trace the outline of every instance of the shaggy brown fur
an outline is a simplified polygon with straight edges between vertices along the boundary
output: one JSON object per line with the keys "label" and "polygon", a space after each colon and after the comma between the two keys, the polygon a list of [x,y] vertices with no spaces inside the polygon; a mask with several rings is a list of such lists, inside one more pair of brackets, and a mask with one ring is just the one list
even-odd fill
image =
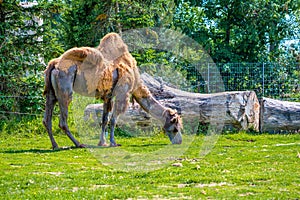
{"label": "shaggy brown fur", "polygon": [[133,86],[130,91],[137,90],[136,94],[140,97],[144,97],[150,95],[150,93],[146,87],[142,85],[140,79],[136,61],[129,52],[127,46],[118,34],[114,33],[109,33],[101,41],[97,49],[88,47],[74,48],[67,51],[60,57],[52,60],[48,63],[48,66],[45,72],[55,66],[55,68],[62,70],[66,72],[70,67],[76,65],[78,74],[84,71],[84,76],[87,82],[88,93],[92,93],[96,90],[104,92],[103,95],[112,88],[112,72],[117,68],[120,81],[118,84],[121,85],[129,82]]}
{"label": "shaggy brown fur", "polygon": [[109,62],[115,60],[121,56],[125,53],[129,53],[127,45],[123,42],[122,38],[116,33],[110,33],[106,35],[105,35],[100,42],[99,46],[97,48]]}
{"label": "shaggy brown fur", "polygon": [[[151,95],[148,89],[145,87],[140,79],[140,75],[135,58],[129,53],[127,45],[123,41],[119,35],[115,33],[109,33],[102,39],[97,49],[99,49],[103,55],[104,59],[109,61],[113,61],[113,65],[111,70],[117,69],[118,71],[119,79],[118,86],[124,85],[129,82],[132,87],[130,91],[134,93],[138,97],[147,97]],[[130,102],[126,102],[127,105]]]}
{"label": "shaggy brown fur", "polygon": [[[88,93],[92,93],[97,89],[98,91],[102,91],[101,96],[105,96],[111,90],[112,86],[112,71],[116,69],[118,70],[119,79],[118,86],[128,83],[132,86],[130,90],[136,98],[142,98],[149,97],[151,94],[147,87],[145,86],[140,78],[139,70],[138,70],[136,61],[128,51],[125,52],[112,62],[107,61],[97,49],[86,47],[79,48],[73,48],[67,51],[61,56],[59,58],[53,59],[49,62],[44,74],[50,74],[46,72],[53,69],[53,67],[61,70],[66,71],[73,65],[77,65],[77,73],[79,74],[83,71],[86,81],[87,81]],[[100,44],[108,44],[107,41],[112,41],[106,37],[106,42]],[[47,87],[50,84],[46,84],[45,91]],[[49,78],[45,79],[49,81]],[[108,34],[111,35],[115,34]]]}
{"label": "shaggy brown fur", "polygon": [[[101,53],[101,52],[94,48],[86,47],[83,47],[79,48],[73,48],[65,52],[60,58],[60,60],[57,67],[56,68],[60,70],[67,71],[69,67],[76,65],[77,67],[77,73],[79,74],[84,71],[84,76],[87,82],[87,89],[89,94],[95,91],[98,87],[96,83],[98,83],[101,76],[103,72],[107,67],[107,65],[104,65],[104,59]],[[101,89],[103,88],[98,88]]]}
{"label": "shaggy brown fur", "polygon": [[134,96],[137,98],[145,98],[151,95],[151,94],[148,88],[140,81],[139,86],[134,92]]}

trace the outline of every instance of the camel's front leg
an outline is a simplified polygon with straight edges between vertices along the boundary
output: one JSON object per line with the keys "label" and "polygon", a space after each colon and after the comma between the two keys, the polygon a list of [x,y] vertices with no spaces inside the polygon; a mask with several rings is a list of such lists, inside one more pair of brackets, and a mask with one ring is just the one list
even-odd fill
{"label": "camel's front leg", "polygon": [[104,102],[103,107],[102,124],[102,128],[100,138],[100,142],[99,140],[98,146],[108,146],[108,144],[106,142],[105,134],[106,132],[108,120],[109,113],[111,105],[111,100],[107,100],[109,101]]}
{"label": "camel's front leg", "polygon": [[114,136],[114,132],[118,117],[118,114],[113,114],[110,121],[110,146],[114,147],[118,146],[122,146],[121,145],[116,143]]}
{"label": "camel's front leg", "polygon": [[132,89],[132,86],[130,82],[130,79],[126,79],[129,81],[126,83],[124,83],[116,86],[114,90],[115,99],[112,116],[110,122],[110,146],[114,147],[118,146],[122,146],[121,145],[116,143],[115,139],[114,134],[115,127],[117,123],[118,117],[120,114],[125,112],[129,104],[129,94]]}

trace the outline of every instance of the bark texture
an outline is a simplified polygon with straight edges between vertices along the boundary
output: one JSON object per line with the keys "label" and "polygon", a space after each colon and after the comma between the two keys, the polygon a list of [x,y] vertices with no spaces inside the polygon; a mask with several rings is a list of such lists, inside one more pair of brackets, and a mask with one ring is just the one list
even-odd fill
{"label": "bark texture", "polygon": [[296,102],[291,102],[276,100],[268,98],[263,98],[261,101],[261,126],[260,131],[263,132],[274,132],[299,131],[300,129],[300,103]]}

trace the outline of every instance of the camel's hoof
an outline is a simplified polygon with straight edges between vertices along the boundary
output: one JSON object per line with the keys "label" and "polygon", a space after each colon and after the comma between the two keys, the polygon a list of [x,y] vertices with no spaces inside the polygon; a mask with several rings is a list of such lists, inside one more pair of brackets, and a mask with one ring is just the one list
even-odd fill
{"label": "camel's hoof", "polygon": [[110,147],[117,147],[122,145],[120,144],[114,143],[110,143]]}
{"label": "camel's hoof", "polygon": [[57,151],[61,149],[57,146],[53,146],[55,147],[52,147],[52,150]]}
{"label": "camel's hoof", "polygon": [[98,146],[103,147],[107,147],[110,146],[106,143],[103,143],[99,142],[98,145]]}
{"label": "camel's hoof", "polygon": [[79,148],[86,148],[88,146],[84,144],[80,144],[76,147]]}

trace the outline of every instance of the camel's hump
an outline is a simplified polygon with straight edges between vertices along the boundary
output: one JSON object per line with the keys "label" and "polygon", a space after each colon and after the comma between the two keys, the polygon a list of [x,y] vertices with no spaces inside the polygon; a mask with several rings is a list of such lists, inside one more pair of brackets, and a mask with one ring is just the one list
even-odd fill
{"label": "camel's hump", "polygon": [[70,49],[65,52],[62,56],[62,59],[69,60],[79,61],[82,62],[86,60],[84,59],[89,59],[97,60],[102,59],[103,61],[103,57],[100,51],[94,48],[88,47],[82,47],[78,48],[77,47]]}
{"label": "camel's hump", "polygon": [[103,61],[103,57],[100,51],[94,48],[87,47],[83,47],[77,48],[78,47],[67,50],[63,55],[62,55],[58,65],[58,68],[65,71],[66,70],[70,67],[75,64],[76,65],[80,68],[84,67],[85,68],[95,68],[100,65]]}
{"label": "camel's hump", "polygon": [[102,38],[98,47],[97,46],[98,51],[99,49],[103,55],[104,58],[109,61],[112,61],[118,58],[124,54],[125,53],[129,52],[128,49],[127,45],[125,43],[122,39],[120,35],[116,33],[109,33]]}
{"label": "camel's hump", "polygon": [[49,61],[48,64],[47,68],[51,65],[56,66],[57,66],[57,65],[59,62],[61,58],[59,57],[60,58],[55,58]]}

